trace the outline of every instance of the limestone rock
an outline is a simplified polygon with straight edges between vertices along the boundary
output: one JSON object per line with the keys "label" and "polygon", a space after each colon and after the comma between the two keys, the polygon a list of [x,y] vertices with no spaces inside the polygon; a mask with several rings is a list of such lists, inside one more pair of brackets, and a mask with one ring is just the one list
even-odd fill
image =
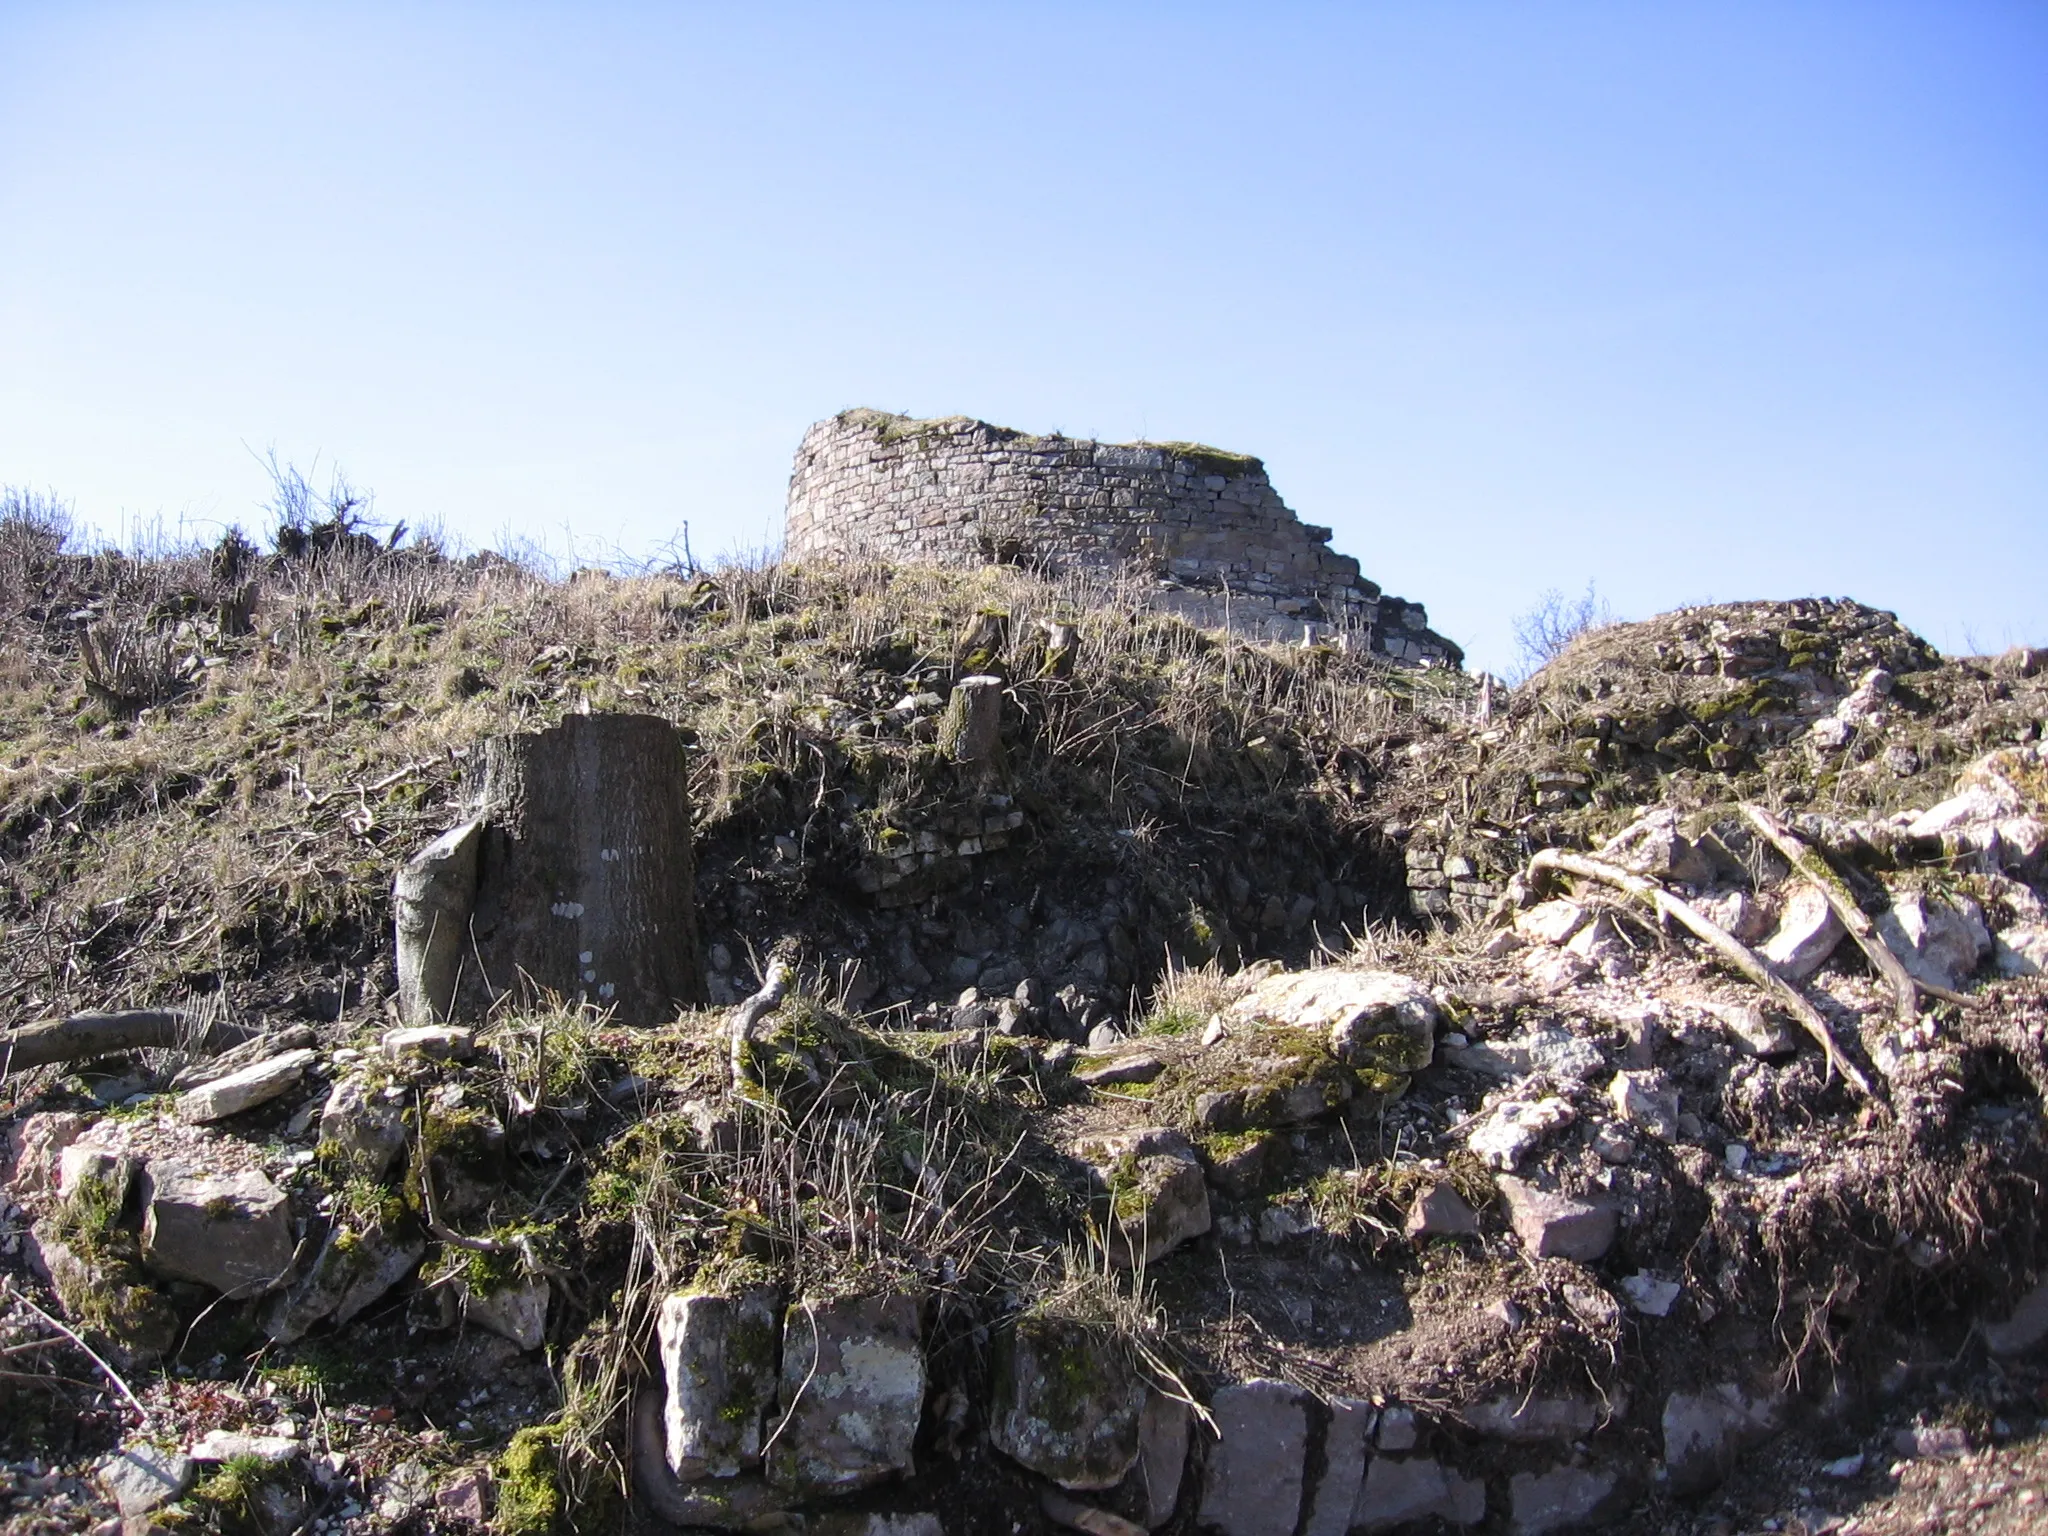
{"label": "limestone rock", "polygon": [[963,677],[955,684],[938,727],[938,744],[948,757],[960,764],[982,764],[995,758],[999,747],[1004,687],[1001,677],[980,674]]}
{"label": "limestone rock", "polygon": [[1511,1171],[1546,1134],[1572,1123],[1577,1114],[1568,1101],[1555,1096],[1532,1102],[1509,1101],[1499,1104],[1467,1136],[1468,1149],[1492,1168]]}
{"label": "limestone rock", "polygon": [[925,1389],[925,1366],[921,1340],[921,1304],[914,1295],[893,1293],[854,1298],[803,1301],[790,1309],[784,1325],[780,1397],[784,1428],[766,1457],[770,1483],[800,1495],[847,1492],[912,1470],[914,1445]]}
{"label": "limestone rock", "polygon": [[1420,1442],[1420,1422],[1414,1409],[1399,1404],[1384,1408],[1380,1413],[1374,1432],[1374,1446],[1380,1453],[1397,1454],[1413,1450]]}
{"label": "limestone rock", "polygon": [[1571,1442],[1591,1434],[1601,1421],[1601,1411],[1589,1400],[1576,1397],[1526,1396],[1517,1394],[1495,1398],[1465,1407],[1459,1415],[1465,1424],[1479,1434],[1514,1444],[1537,1444],[1553,1441]]}
{"label": "limestone rock", "polygon": [[1232,1013],[1243,1019],[1260,1019],[1325,1035],[1334,1058],[1360,1071],[1369,1090],[1380,1093],[1399,1093],[1409,1075],[1430,1065],[1439,1010],[1422,985],[1396,972],[1329,970],[1278,974],[1264,979],[1233,1006]]}
{"label": "limestone rock", "polygon": [[1635,873],[1664,882],[1702,884],[1714,877],[1713,863],[1680,831],[1677,811],[1661,807],[1648,812],[1600,847],[1598,855]]}
{"label": "limestone rock", "polygon": [[1323,1435],[1323,1470],[1311,1493],[1309,1507],[1300,1536],[1344,1536],[1350,1525],[1368,1459],[1367,1443],[1378,1417],[1369,1401],[1337,1396],[1328,1402],[1329,1420]]}
{"label": "limestone rock", "polygon": [[1589,1529],[1608,1524],[1625,1512],[1628,1493],[1619,1475],[1611,1469],[1563,1465],[1543,1473],[1518,1473],[1510,1478],[1510,1529],[1514,1536],[1548,1536],[1551,1532]]}
{"label": "limestone rock", "polygon": [[1551,996],[1572,990],[1596,974],[1596,967],[1582,956],[1568,949],[1540,949],[1531,953],[1524,962],[1524,970],[1531,984],[1544,995]]}
{"label": "limestone rock", "polygon": [[1320,1040],[1304,1036],[1306,1049],[1282,1049],[1280,1041],[1246,1038],[1245,1051],[1229,1072],[1234,1085],[1197,1094],[1195,1103],[1196,1119],[1205,1129],[1225,1132],[1292,1127],[1309,1124],[1352,1100],[1360,1077],[1329,1055]]}
{"label": "limestone rock", "polygon": [[283,1029],[261,1033],[214,1055],[202,1056],[187,1060],[170,1079],[168,1086],[170,1092],[181,1093],[226,1077],[247,1067],[290,1051],[312,1047],[318,1042],[316,1032],[307,1025],[296,1025]]}
{"label": "limestone rock", "polygon": [[1952,990],[1961,985],[1993,947],[1978,906],[1966,897],[1951,901],[1916,891],[1895,895],[1889,909],[1877,918],[1878,935],[1914,978],[1928,984]]}
{"label": "limestone rock", "polygon": [[137,1361],[149,1361],[175,1347],[183,1328],[176,1311],[162,1293],[143,1283],[132,1265],[105,1261],[74,1249],[58,1238],[48,1219],[33,1224],[25,1250],[31,1269],[50,1286],[69,1318],[104,1333],[120,1351]]}
{"label": "limestone rock", "polygon": [[1776,929],[1762,947],[1761,956],[1787,980],[1800,981],[1813,974],[1828,959],[1846,932],[1819,887],[1803,882],[1794,889],[1783,906]]}
{"label": "limestone rock", "polygon": [[1903,831],[1907,839],[1938,843],[1943,855],[1952,862],[1990,872],[2003,868],[2023,880],[2038,879],[2043,873],[2043,854],[2048,851],[2048,826],[2042,823],[2037,792],[2030,794],[2027,785],[2035,782],[2048,757],[2038,742],[2028,746],[2002,749],[1974,762],[1959,778],[1955,795],[1906,821]]}
{"label": "limestone rock", "polygon": [[464,1060],[474,1054],[474,1035],[471,1030],[453,1025],[438,1024],[399,1028],[384,1032],[381,1042],[385,1056],[396,1063],[413,1054],[436,1060]]}
{"label": "limestone rock", "polygon": [[1620,1289],[1632,1308],[1642,1315],[1660,1318],[1668,1315],[1683,1290],[1679,1283],[1663,1279],[1646,1272],[1639,1272],[1620,1281]]}
{"label": "limestone rock", "polygon": [[350,1076],[335,1084],[321,1112],[319,1152],[322,1158],[360,1177],[380,1180],[393,1161],[406,1147],[406,1134],[401,1103],[388,1098],[362,1076]]}
{"label": "limestone rock", "polygon": [[487,1469],[469,1467],[438,1487],[434,1497],[434,1508],[440,1516],[481,1527],[489,1518],[493,1480]]}
{"label": "limestone rock", "polygon": [[1766,936],[1773,926],[1767,910],[1747,892],[1738,888],[1713,893],[1693,901],[1694,908],[1710,921],[1746,944],[1752,944]]}
{"label": "limestone rock", "polygon": [[1165,1069],[1165,1063],[1155,1054],[1141,1050],[1126,1050],[1103,1056],[1091,1054],[1080,1058],[1072,1074],[1076,1082],[1093,1087],[1148,1083],[1157,1079]]}
{"label": "limestone rock", "polygon": [[95,1469],[98,1479],[125,1518],[132,1521],[147,1515],[178,1498],[190,1489],[196,1477],[196,1465],[189,1457],[140,1441],[104,1458]]}
{"label": "limestone rock", "polygon": [[418,1234],[402,1235],[374,1222],[358,1228],[341,1223],[332,1228],[306,1273],[266,1308],[261,1324],[270,1338],[282,1344],[296,1341],[317,1323],[328,1319],[342,1327],[410,1274],[424,1256],[425,1242]]}
{"label": "limestone rock", "polygon": [[301,1455],[306,1449],[305,1443],[294,1436],[253,1434],[216,1428],[209,1431],[188,1448],[188,1454],[195,1462],[215,1464],[243,1458],[251,1458],[272,1466],[281,1466]]}
{"label": "limestone rock", "polygon": [[250,1297],[287,1281],[295,1254],[289,1198],[258,1171],[213,1174],[172,1159],[152,1161],[145,1174],[142,1252],[146,1266],[168,1277],[200,1282],[232,1296]]}
{"label": "limestone rock", "polygon": [[1138,1459],[1146,1390],[1127,1351],[1101,1330],[1066,1320],[1024,1317],[998,1341],[989,1427],[991,1443],[1021,1465],[1069,1490],[1098,1490],[1116,1487]]}
{"label": "limestone rock", "polygon": [[1747,1054],[1763,1059],[1781,1058],[1795,1053],[1803,1036],[1792,1024],[1752,1003],[1704,1002],[1698,1005],[1719,1022],[1739,1047]]}
{"label": "limestone rock", "polygon": [[1418,1192],[1404,1223],[1404,1230],[1410,1238],[1434,1236],[1479,1236],[1479,1222],[1473,1209],[1451,1185],[1440,1182],[1429,1184]]}
{"label": "limestone rock", "polygon": [[1172,1517],[1179,1500],[1188,1454],[1192,1414],[1187,1404],[1157,1391],[1150,1391],[1141,1414],[1139,1430],[1140,1453],[1137,1473],[1142,1479],[1146,1527],[1154,1530],[1166,1524]]}
{"label": "limestone rock", "polygon": [[1634,976],[1639,969],[1632,946],[1628,943],[1611,913],[1603,911],[1578,931],[1565,946],[1566,953],[1577,956],[1610,980]]}
{"label": "limestone rock", "polygon": [[1558,1086],[1576,1085],[1609,1065],[1607,1054],[1594,1042],[1562,1028],[1536,1027],[1518,1037],[1476,1044],[1445,1052],[1446,1064],[1507,1081],[1538,1072]]}
{"label": "limestone rock", "polygon": [[1184,1243],[1211,1230],[1211,1214],[1203,1168],[1185,1137],[1168,1127],[1150,1127],[1087,1138],[1075,1151],[1095,1167],[1111,1203],[1111,1253],[1117,1262],[1131,1266],[1151,1264]]}
{"label": "limestone rock", "polygon": [[1453,1525],[1475,1525],[1485,1517],[1485,1483],[1449,1470],[1433,1458],[1398,1458],[1382,1455],[1371,1459],[1352,1516],[1352,1530],[1367,1533],[1385,1532],[1434,1518]]}
{"label": "limestone rock", "polygon": [[1723,1479],[1741,1451],[1768,1438],[1777,1428],[1780,1410],[1776,1400],[1755,1398],[1731,1382],[1696,1393],[1672,1393],[1661,1415],[1667,1482],[1674,1492],[1687,1495],[1704,1491]]}
{"label": "limestone rock", "polygon": [[447,1018],[469,939],[484,823],[479,817],[449,829],[412,856],[395,874],[392,888],[399,1015],[404,1021],[420,1027]]}
{"label": "limestone rock", "polygon": [[1208,1458],[1198,1518],[1199,1525],[1227,1536],[1293,1536],[1300,1513],[1307,1448],[1310,1397],[1300,1389],[1278,1381],[1256,1380],[1218,1390],[1210,1405],[1219,1437]]}
{"label": "limestone rock", "polygon": [[1614,1240],[1619,1219],[1613,1205],[1575,1199],[1517,1178],[1502,1176],[1497,1182],[1507,1206],[1512,1226],[1531,1257],[1568,1259],[1590,1264],[1604,1255]]}
{"label": "limestone rock", "polygon": [[1679,1127],[1679,1095],[1658,1071],[1622,1071],[1616,1073],[1609,1088],[1608,1098],[1620,1116],[1656,1140],[1669,1143],[1677,1138]]}
{"label": "limestone rock", "polygon": [[769,1286],[750,1286],[727,1293],[704,1292],[671,1295],[662,1302],[657,1321],[658,1348],[666,1386],[665,1449],[669,1468],[680,1481],[693,1482],[708,1476],[729,1477],[758,1464],[777,1389],[779,1294]]}
{"label": "limestone rock", "polygon": [[2007,1321],[1979,1324],[1979,1331],[1991,1355],[2008,1358],[2028,1352],[2048,1337],[2048,1280],[2043,1280],[2023,1297]]}
{"label": "limestone rock", "polygon": [[1286,1156],[1287,1142],[1279,1132],[1257,1131],[1237,1136],[1212,1137],[1203,1143],[1201,1150],[1207,1159],[1209,1181],[1224,1193],[1238,1199],[1249,1198],[1260,1191]]}
{"label": "limestone rock", "polygon": [[96,1185],[112,1210],[119,1212],[126,1204],[139,1171],[138,1159],[124,1151],[113,1151],[81,1142],[68,1145],[60,1155],[57,1189],[60,1198],[71,1200],[85,1183]]}
{"label": "limestone rock", "polygon": [[10,1128],[12,1171],[8,1188],[16,1198],[30,1198],[56,1190],[61,1154],[93,1123],[84,1115],[68,1112],[38,1112]]}
{"label": "limestone rock", "polygon": [[179,1118],[189,1124],[210,1124],[265,1104],[287,1093],[300,1082],[318,1055],[313,1049],[301,1048],[270,1057],[180,1095],[175,1108]]}
{"label": "limestone rock", "polygon": [[539,1348],[544,1341],[551,1290],[546,1277],[530,1275],[489,1291],[478,1291],[463,1283],[457,1287],[464,1320],[512,1342],[524,1353]]}
{"label": "limestone rock", "polygon": [[1999,932],[1994,945],[1994,963],[2000,975],[2010,977],[2034,976],[2048,973],[2048,924],[2019,924]]}
{"label": "limestone rock", "polygon": [[1584,907],[1566,899],[1553,899],[1535,905],[1517,914],[1514,921],[1515,932],[1533,942],[1555,946],[1562,946],[1589,921],[1589,915]]}

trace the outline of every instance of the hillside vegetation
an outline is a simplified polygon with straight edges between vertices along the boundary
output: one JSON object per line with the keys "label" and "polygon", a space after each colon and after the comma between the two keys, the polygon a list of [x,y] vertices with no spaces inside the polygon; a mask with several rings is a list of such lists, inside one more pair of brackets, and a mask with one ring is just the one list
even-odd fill
{"label": "hillside vegetation", "polygon": [[[2033,1454],[2048,1317],[2040,1191],[2048,1177],[2048,656],[1945,659],[1887,615],[1845,601],[1727,604],[1592,630],[1514,691],[1441,669],[1393,669],[1344,646],[1266,647],[1149,612],[1136,582],[855,564],[572,573],[372,537],[347,514],[153,557],[75,551],[46,507],[16,499],[0,541],[0,1029],[106,1009],[177,1009],[172,1042],[12,1071],[0,1086],[10,1145],[0,1310],[0,1467],[24,1530],[88,1530],[119,1503],[133,1530],[759,1529],[884,1536],[1056,1529],[1274,1534],[1443,1528],[1698,1530],[1889,1516],[1893,1459]],[[657,714],[687,733],[710,1007],[640,1030],[564,1001],[408,1032],[394,1006],[391,882],[399,863],[471,810],[483,741],[585,711]],[[1001,679],[999,750],[959,761],[948,703],[965,676]]]}

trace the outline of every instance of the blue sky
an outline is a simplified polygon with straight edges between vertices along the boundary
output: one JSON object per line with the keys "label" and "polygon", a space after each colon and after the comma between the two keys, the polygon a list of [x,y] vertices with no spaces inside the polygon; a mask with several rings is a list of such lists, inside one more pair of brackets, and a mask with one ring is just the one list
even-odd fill
{"label": "blue sky", "polygon": [[344,466],[387,518],[440,524],[473,546],[515,537],[646,554],[687,524],[699,555],[776,539],[791,453],[807,423],[855,403],[1111,438],[1191,438],[1261,455],[1288,503],[1493,668],[1511,664],[1510,620],[1548,588],[1597,587],[1622,616],[1737,596],[1849,595],[1890,608],[1948,650],[2048,640],[2048,6],[2035,3],[1008,5],[0,5],[0,482],[53,490],[96,526],[255,524],[267,484],[253,454]]}

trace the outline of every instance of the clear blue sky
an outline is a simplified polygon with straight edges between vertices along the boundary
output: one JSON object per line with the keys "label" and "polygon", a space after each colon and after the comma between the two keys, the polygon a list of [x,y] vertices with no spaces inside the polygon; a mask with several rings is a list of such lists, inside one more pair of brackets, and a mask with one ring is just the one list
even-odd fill
{"label": "clear blue sky", "polygon": [[648,552],[688,521],[698,554],[774,541],[793,447],[807,423],[855,403],[1109,438],[1192,438],[1262,455],[1285,498],[1489,666],[1510,663],[1509,620],[1547,587],[1598,589],[1626,617],[1703,599],[1841,593],[1891,608],[1948,650],[2048,640],[2048,5],[2032,2],[916,5],[0,4],[0,482],[54,490],[99,527],[255,522],[267,484],[250,450],[344,465],[388,518],[438,522],[473,546],[514,535]]}

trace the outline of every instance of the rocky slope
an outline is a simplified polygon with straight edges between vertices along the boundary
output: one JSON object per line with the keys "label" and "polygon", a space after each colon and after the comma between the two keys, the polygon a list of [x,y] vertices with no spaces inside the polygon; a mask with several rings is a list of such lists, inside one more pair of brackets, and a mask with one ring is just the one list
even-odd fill
{"label": "rocky slope", "polygon": [[[97,1007],[180,1006],[188,1040],[9,1075],[1,1422],[13,1529],[407,1530],[692,1527],[863,1532],[1218,1531],[1244,1536],[1431,1528],[1880,1529],[1950,1486],[1985,1528],[2025,1529],[2043,1398],[2042,1090],[2048,1086],[2048,684],[2039,655],[1957,662],[1853,603],[1735,604],[1594,633],[1513,694],[1321,649],[1257,650],[1020,574],[814,569],[550,584],[514,568],[354,547],[140,565],[76,559],[49,545],[10,555],[3,798],[8,1023]],[[643,1031],[565,1009],[413,1030],[391,1018],[387,890],[394,865],[452,818],[473,744],[581,706],[662,712],[697,733],[702,897],[718,1007]],[[963,765],[941,749],[938,718],[958,676],[1003,678],[1000,759]],[[774,951],[795,982],[736,1053],[728,1019]],[[1078,656],[1053,657],[1039,620],[1077,625]]]}

